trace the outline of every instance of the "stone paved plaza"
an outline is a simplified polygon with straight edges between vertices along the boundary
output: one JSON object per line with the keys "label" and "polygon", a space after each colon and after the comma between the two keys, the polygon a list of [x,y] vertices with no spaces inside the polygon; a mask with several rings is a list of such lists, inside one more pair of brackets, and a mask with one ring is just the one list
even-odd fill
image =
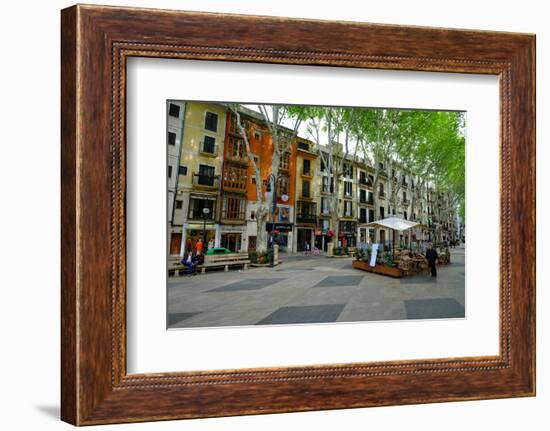
{"label": "stone paved plaza", "polygon": [[417,319],[450,318],[464,318],[465,282],[464,248],[452,249],[452,264],[438,267],[438,279],[423,275],[396,279],[352,269],[352,258],[328,258],[321,256],[288,255],[282,257],[283,263],[275,268],[251,268],[245,271],[213,272],[195,276],[170,277],[168,283],[168,328],[258,325]]}

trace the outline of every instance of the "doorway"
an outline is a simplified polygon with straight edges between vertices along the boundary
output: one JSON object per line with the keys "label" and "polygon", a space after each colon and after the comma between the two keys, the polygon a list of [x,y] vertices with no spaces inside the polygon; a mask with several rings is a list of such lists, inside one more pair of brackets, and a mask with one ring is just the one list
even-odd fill
{"label": "doorway", "polygon": [[170,255],[179,255],[180,253],[181,248],[182,234],[173,232],[171,236],[170,245]]}
{"label": "doorway", "polygon": [[310,250],[312,249],[311,245],[312,229],[306,228],[307,229],[302,228],[298,228],[297,233],[297,251],[300,252],[304,251],[306,242],[310,244]]}
{"label": "doorway", "polygon": [[238,252],[240,251],[241,239],[241,234],[239,233],[222,233],[221,243],[222,247],[224,247],[233,252]]}

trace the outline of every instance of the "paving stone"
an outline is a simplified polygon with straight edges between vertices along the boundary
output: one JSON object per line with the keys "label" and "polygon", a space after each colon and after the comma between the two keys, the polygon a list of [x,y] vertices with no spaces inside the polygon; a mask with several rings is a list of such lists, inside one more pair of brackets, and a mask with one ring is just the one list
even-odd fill
{"label": "paving stone", "polygon": [[436,283],[437,279],[433,277],[429,276],[421,275],[414,275],[407,277],[403,277],[399,279],[401,285],[402,284],[419,284],[432,283]]}
{"label": "paving stone", "polygon": [[323,305],[299,306],[291,306],[281,307],[257,323],[257,325],[278,324],[314,323],[335,322],[346,304],[325,304]]}
{"label": "paving stone", "polygon": [[231,283],[227,285],[210,290],[206,292],[228,292],[237,291],[258,290],[279,282],[285,280],[285,278],[270,278],[268,279],[246,279]]}
{"label": "paving stone", "polygon": [[465,309],[455,298],[433,298],[431,299],[421,299],[405,300],[405,305],[407,317],[409,319],[422,319],[445,318],[461,318],[465,317]]}
{"label": "paving stone", "polygon": [[344,275],[342,276],[328,276],[326,277],[315,285],[312,287],[324,287],[345,286],[358,286],[364,277],[363,275]]}
{"label": "paving stone", "polygon": [[168,327],[173,326],[200,313],[201,312],[183,312],[181,313],[169,313],[168,316]]}

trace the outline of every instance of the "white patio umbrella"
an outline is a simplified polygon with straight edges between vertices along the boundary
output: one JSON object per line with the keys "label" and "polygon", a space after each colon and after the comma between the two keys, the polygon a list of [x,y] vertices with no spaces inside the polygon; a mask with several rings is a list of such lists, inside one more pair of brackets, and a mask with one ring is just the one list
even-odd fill
{"label": "white patio umbrella", "polygon": [[360,227],[371,228],[385,228],[393,230],[392,241],[392,260],[394,256],[395,235],[395,231],[404,231],[420,225],[420,223],[407,220],[397,217],[390,217],[384,219],[360,225]]}

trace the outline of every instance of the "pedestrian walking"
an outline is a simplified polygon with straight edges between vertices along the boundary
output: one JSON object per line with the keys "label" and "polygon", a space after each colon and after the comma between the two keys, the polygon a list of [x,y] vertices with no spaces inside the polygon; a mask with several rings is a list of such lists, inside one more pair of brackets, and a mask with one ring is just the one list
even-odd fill
{"label": "pedestrian walking", "polygon": [[305,255],[309,255],[310,253],[310,245],[308,241],[306,241],[305,244],[304,249],[304,253]]}
{"label": "pedestrian walking", "polygon": [[437,251],[433,248],[433,244],[429,242],[428,247],[426,253],[426,258],[428,261],[429,266],[431,271],[431,276],[433,277],[437,277],[436,263],[437,263],[438,256]]}

